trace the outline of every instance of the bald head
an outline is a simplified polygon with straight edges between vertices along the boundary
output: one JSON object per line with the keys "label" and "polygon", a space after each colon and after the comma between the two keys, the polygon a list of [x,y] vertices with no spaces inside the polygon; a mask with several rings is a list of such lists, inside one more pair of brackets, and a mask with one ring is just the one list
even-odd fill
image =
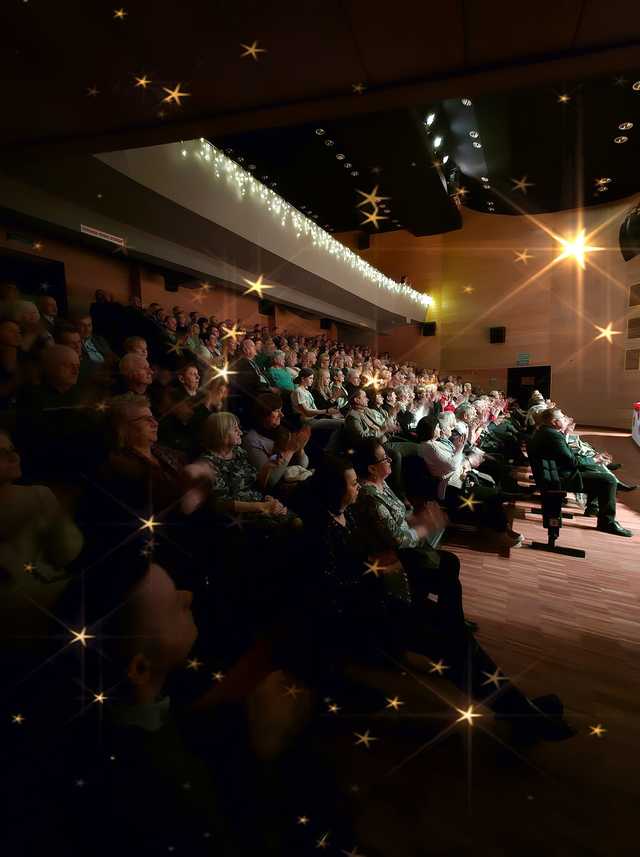
{"label": "bald head", "polygon": [[60,344],[55,344],[42,351],[42,365],[45,379],[53,388],[62,393],[74,387],[77,382],[80,366],[80,357],[73,348]]}

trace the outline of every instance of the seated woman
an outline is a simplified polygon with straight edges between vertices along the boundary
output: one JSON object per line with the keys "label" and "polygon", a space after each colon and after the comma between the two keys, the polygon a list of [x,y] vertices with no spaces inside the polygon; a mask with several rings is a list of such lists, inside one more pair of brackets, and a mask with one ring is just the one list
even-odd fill
{"label": "seated woman", "polygon": [[[124,518],[132,524],[139,525],[140,519],[165,516],[175,508],[181,497],[183,488],[183,469],[187,457],[182,453],[158,443],[158,422],[151,411],[148,398],[130,393],[113,398],[109,404],[109,427],[112,450],[105,465],[98,472],[99,480],[117,500],[111,511],[120,519]],[[103,519],[103,523],[108,523],[109,517]]]}
{"label": "seated woman", "polygon": [[469,513],[487,531],[490,537],[506,547],[519,547],[523,540],[521,535],[512,530],[503,503],[506,497],[494,487],[481,484],[469,475],[472,468],[464,456],[465,437],[460,434],[452,435],[452,415],[443,412],[438,418],[431,416],[422,419],[418,426],[418,453],[424,460],[431,475],[439,480],[438,498],[444,501],[452,519],[461,519],[462,513],[468,506]]}
{"label": "seated woman", "polygon": [[288,438],[283,447],[279,449],[278,434],[283,418],[282,401],[277,394],[265,393],[258,396],[254,404],[254,427],[244,435],[242,445],[247,454],[248,460],[258,473],[258,483],[262,490],[276,491],[286,480],[288,468],[296,466],[308,469],[309,461],[304,449],[310,435],[310,428],[305,425],[299,425],[296,431],[288,432]]}
{"label": "seated woman", "polygon": [[314,371],[309,368],[302,368],[295,381],[296,387],[291,396],[292,405],[294,412],[299,414],[305,423],[312,424],[312,428],[325,427],[335,428],[336,424],[333,420],[339,418],[338,408],[333,407],[319,408],[310,389],[314,382]]}
{"label": "seated woman", "polygon": [[[436,615],[437,607],[433,600],[414,601],[396,597],[387,585],[384,573],[365,573],[371,566],[370,554],[359,541],[360,525],[353,513],[359,494],[358,476],[349,460],[328,458],[307,485],[314,502],[309,511],[311,524],[307,554],[310,564],[308,597],[299,633],[310,645],[291,652],[306,672],[321,678],[353,657],[371,659],[372,654],[402,659],[409,650],[426,655],[435,664],[447,664],[445,676],[476,701],[485,704],[501,719],[509,721],[517,735],[524,740],[546,739],[559,740],[573,734],[562,718],[562,704],[557,697],[551,696],[530,700],[513,684],[505,680],[497,687],[486,680],[486,675],[499,675],[499,668],[477,642],[462,620],[462,612],[443,627]],[[380,468],[384,450],[379,445],[375,451],[377,461],[369,467]]]}
{"label": "seated woman", "polygon": [[330,387],[331,397],[337,407],[344,413],[349,404],[349,395],[344,385],[344,373],[341,365],[343,361],[340,358],[339,365],[332,369],[332,379]]}
{"label": "seated woman", "polygon": [[432,526],[427,509],[420,514],[409,513],[401,499],[395,494],[386,481],[391,474],[391,461],[384,448],[376,438],[369,438],[359,444],[353,455],[353,464],[360,482],[360,490],[354,513],[362,540],[371,555],[386,555],[392,565],[398,558],[409,576],[408,582],[416,602],[428,598],[430,593],[437,597],[439,613],[443,624],[460,622],[464,620],[462,605],[462,592],[459,580],[459,560],[451,552],[434,550],[429,543],[429,536]]}
{"label": "seated woman", "polygon": [[246,450],[242,446],[242,431],[235,415],[224,412],[209,415],[203,428],[203,442],[205,450],[196,462],[186,468],[186,475],[194,482],[202,482],[203,476],[209,478],[210,500],[215,514],[233,516],[243,515],[255,520],[262,516],[286,520],[288,511],[277,499],[263,493],[260,489],[257,470],[249,460]]}
{"label": "seated woman", "polygon": [[313,385],[313,396],[317,407],[328,412],[331,409],[339,409],[339,405],[336,401],[331,389],[331,378],[329,369],[321,367],[317,369],[315,382]]}
{"label": "seated woman", "polygon": [[271,358],[271,365],[267,373],[270,380],[275,387],[290,394],[295,390],[295,387],[292,375],[287,369],[285,365],[286,356],[284,351],[276,350]]}

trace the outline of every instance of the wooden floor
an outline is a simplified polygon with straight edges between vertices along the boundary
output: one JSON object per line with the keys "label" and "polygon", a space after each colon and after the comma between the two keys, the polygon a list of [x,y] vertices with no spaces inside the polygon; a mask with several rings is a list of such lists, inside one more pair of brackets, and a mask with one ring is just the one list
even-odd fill
{"label": "wooden floor", "polygon": [[[508,746],[508,734],[496,730],[487,712],[472,729],[461,723],[442,736],[461,702],[446,681],[399,667],[372,677],[404,702],[400,715],[390,711],[382,718],[363,718],[359,732],[368,728],[378,739],[367,751],[348,733],[327,744],[358,812],[359,853],[395,857],[418,857],[422,855],[488,855],[492,857],[594,857],[638,855],[637,807],[640,796],[640,492],[618,494],[618,519],[635,533],[633,540],[597,533],[594,519],[578,516],[564,526],[558,543],[586,549],[586,560],[518,549],[507,559],[466,546],[443,545],[460,555],[466,612],[480,624],[479,638],[508,675],[515,676],[528,695],[558,692],[579,735],[559,744],[544,743],[524,752]],[[584,431],[584,437],[625,465],[618,475],[627,481],[640,483],[640,450],[624,432]],[[546,540],[540,518],[529,514],[521,502],[514,527],[528,539]],[[423,718],[427,735],[411,736],[411,721],[389,722],[409,713]],[[601,738],[590,736],[590,727],[600,723],[607,731]],[[354,843],[342,843],[340,847],[348,851]]]}

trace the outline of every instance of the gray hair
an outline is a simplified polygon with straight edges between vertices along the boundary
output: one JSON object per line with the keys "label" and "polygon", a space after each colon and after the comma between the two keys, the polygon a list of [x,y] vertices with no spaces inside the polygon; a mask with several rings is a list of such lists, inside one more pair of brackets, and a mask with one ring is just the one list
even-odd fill
{"label": "gray hair", "polygon": [[438,414],[438,422],[441,428],[450,425],[455,424],[455,416],[451,411],[446,411]]}
{"label": "gray hair", "polygon": [[461,418],[465,414],[473,410],[474,412],[475,408],[472,404],[466,402],[462,402],[464,403],[459,404],[455,412],[455,418]]}
{"label": "gray hair", "polygon": [[286,356],[285,352],[281,350],[275,350],[272,356],[271,363],[272,367],[276,365],[276,361],[282,361],[283,366],[285,361]]}

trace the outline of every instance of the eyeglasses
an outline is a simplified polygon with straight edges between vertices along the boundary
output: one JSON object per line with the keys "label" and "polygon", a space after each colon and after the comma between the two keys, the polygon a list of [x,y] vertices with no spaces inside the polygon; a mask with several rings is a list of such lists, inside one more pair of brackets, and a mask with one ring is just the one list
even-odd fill
{"label": "eyeglasses", "polygon": [[392,459],[387,455],[384,456],[384,457],[380,459],[376,459],[375,463],[381,463],[385,462],[387,463],[391,463]]}

